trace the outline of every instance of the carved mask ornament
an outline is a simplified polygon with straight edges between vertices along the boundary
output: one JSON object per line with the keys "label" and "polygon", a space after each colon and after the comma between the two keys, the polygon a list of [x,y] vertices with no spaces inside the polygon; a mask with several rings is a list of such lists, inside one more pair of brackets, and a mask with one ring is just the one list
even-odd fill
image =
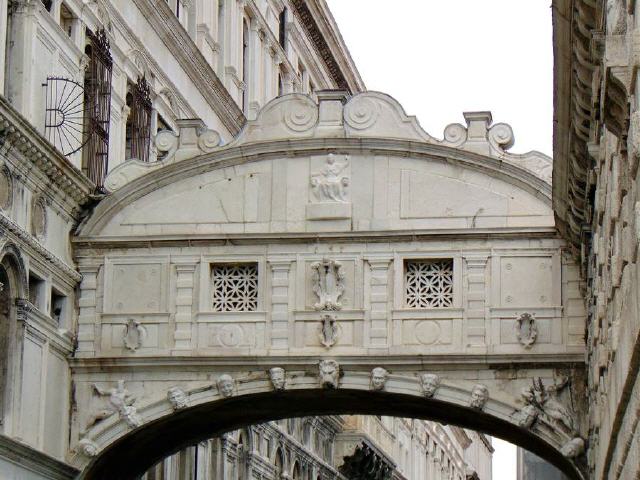
{"label": "carved mask ornament", "polygon": [[489,393],[488,388],[484,385],[480,384],[476,384],[472,389],[469,404],[470,407],[478,410],[482,410],[485,406],[487,402],[489,397]]}
{"label": "carved mask ornament", "polygon": [[286,386],[286,377],[285,370],[280,367],[274,367],[269,370],[269,376],[274,389],[278,391],[284,390]]}
{"label": "carved mask ornament", "polygon": [[334,389],[338,389],[339,371],[339,365],[336,361],[332,360],[323,360],[319,362],[319,376],[320,384],[322,388]]}
{"label": "carved mask ornament", "polygon": [[388,371],[381,367],[377,367],[372,370],[371,375],[371,389],[376,391],[380,391],[384,390],[388,376]]}
{"label": "carved mask ornament", "polygon": [[217,383],[218,390],[220,394],[224,397],[231,397],[234,393],[234,381],[232,377],[227,374],[223,374],[218,378]]}
{"label": "carved mask ornament", "polygon": [[438,375],[431,373],[426,373],[420,376],[420,382],[423,394],[427,398],[432,398],[435,394],[440,385],[440,379]]}
{"label": "carved mask ornament", "polygon": [[184,391],[177,387],[173,387],[168,390],[167,397],[169,401],[172,405],[175,410],[186,408],[188,404],[187,396]]}

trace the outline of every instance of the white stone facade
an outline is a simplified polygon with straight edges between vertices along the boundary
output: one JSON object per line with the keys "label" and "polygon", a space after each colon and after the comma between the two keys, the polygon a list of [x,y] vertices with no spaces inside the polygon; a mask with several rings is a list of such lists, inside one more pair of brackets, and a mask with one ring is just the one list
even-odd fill
{"label": "white stone facade", "polygon": [[[513,132],[506,123],[494,123],[489,112],[465,112],[466,125],[448,125],[441,138],[429,134],[388,95],[366,91],[323,0],[126,1],[0,0],[0,68],[3,93],[0,103],[0,190],[2,314],[2,430],[7,442],[33,453],[25,464],[1,455],[6,476],[32,470],[36,478],[130,478],[143,473],[161,456],[247,423],[262,423],[285,416],[316,418],[361,413],[335,439],[335,450],[354,421],[359,435],[371,435],[372,415],[421,418],[415,421],[393,420],[391,443],[375,440],[397,466],[398,477],[417,478],[429,472],[459,479],[470,465],[482,479],[490,474],[482,436],[422,422],[430,418],[507,437],[533,449],[576,478],[587,478],[583,453],[586,431],[583,379],[585,315],[578,268],[556,230],[551,199],[551,160],[540,153],[512,154]],[[78,102],[80,139],[62,137],[75,124],[67,120]],[[238,435],[224,455],[237,454]],[[327,469],[340,463],[327,454]]]}

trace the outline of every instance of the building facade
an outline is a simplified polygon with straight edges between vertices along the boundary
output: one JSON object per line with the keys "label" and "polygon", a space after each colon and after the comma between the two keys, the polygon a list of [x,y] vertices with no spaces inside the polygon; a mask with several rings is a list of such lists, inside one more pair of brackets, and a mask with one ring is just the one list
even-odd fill
{"label": "building facade", "polygon": [[625,0],[591,1],[554,1],[555,74],[554,205],[558,227],[571,244],[576,258],[580,258],[583,283],[582,289],[588,302],[588,318],[585,338],[587,349],[589,408],[589,438],[588,461],[590,479],[618,479],[637,478],[640,474],[640,384],[640,317],[638,309],[638,272],[637,249],[640,229],[637,167],[639,156],[638,62],[640,50],[637,42],[640,5],[634,1]]}
{"label": "building facade", "polygon": [[206,441],[165,459],[145,475],[144,480],[176,479],[181,480],[248,479],[273,479],[286,478],[302,480],[369,478],[392,479],[479,480],[492,478],[491,457],[493,450],[488,439],[481,434],[453,427],[445,427],[433,422],[391,417],[361,416],[331,416],[294,418],[255,425]]}
{"label": "building facade", "polygon": [[[70,359],[83,350],[90,335],[82,320],[93,312],[91,285],[98,281],[96,268],[89,266],[79,273],[72,240],[75,230],[108,189],[107,176],[126,163],[154,164],[172,153],[154,139],[161,130],[167,139],[190,127],[215,134],[199,139],[196,152],[233,141],[248,119],[255,119],[260,109],[274,97],[296,92],[313,96],[318,90],[339,89],[356,94],[365,88],[324,1],[149,0],[123,1],[35,0],[0,0],[0,157],[3,161],[0,182],[2,336],[0,471],[3,478],[70,479],[78,473],[68,462],[76,446],[68,443],[78,406]],[[482,480],[491,478],[491,447],[483,435],[433,423],[387,417],[335,416],[285,420],[257,425],[204,442],[166,459],[145,475],[150,479],[269,478],[345,478],[338,468],[362,445],[371,450],[384,474],[397,478],[467,479],[476,470]],[[96,393],[111,394],[97,386]],[[123,180],[116,175],[113,185]]]}

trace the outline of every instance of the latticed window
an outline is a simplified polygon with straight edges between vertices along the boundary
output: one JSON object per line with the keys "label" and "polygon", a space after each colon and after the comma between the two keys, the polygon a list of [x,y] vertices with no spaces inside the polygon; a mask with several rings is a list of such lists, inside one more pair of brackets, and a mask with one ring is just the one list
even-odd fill
{"label": "latticed window", "polygon": [[213,304],[213,310],[222,312],[239,311],[253,311],[257,310],[258,300],[258,268],[256,263],[248,264],[220,264],[212,266]]}
{"label": "latticed window", "polygon": [[435,260],[416,260],[406,261],[405,266],[405,296],[406,306],[412,308],[429,308],[450,307],[453,303],[453,260],[449,259],[439,259]]}

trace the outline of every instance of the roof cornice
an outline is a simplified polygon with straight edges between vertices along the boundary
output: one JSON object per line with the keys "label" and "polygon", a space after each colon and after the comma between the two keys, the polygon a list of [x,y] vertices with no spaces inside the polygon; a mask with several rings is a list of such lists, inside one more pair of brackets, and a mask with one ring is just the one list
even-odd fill
{"label": "roof cornice", "polygon": [[0,95],[0,146],[7,148],[13,148],[19,152],[39,170],[71,200],[80,206],[89,202],[93,191],[95,187],[85,175],[47,141],[43,137],[24,117],[17,112],[4,96]]}
{"label": "roof cornice", "polygon": [[316,50],[326,66],[336,84],[337,88],[349,91],[353,94],[366,90],[364,83],[348,50],[325,0],[291,0],[294,10]]}

